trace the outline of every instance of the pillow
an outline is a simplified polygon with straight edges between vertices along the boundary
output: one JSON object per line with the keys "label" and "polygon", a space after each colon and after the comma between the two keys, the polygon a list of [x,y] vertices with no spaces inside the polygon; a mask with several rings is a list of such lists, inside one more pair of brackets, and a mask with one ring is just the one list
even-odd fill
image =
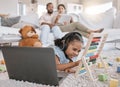
{"label": "pillow", "polygon": [[86,26],[94,29],[101,28],[112,28],[113,27],[113,23],[115,14],[115,10],[116,12],[115,8],[110,8],[110,9],[106,11],[103,13],[98,14],[94,15],[87,15],[85,14],[81,16],[80,14],[80,22],[81,20],[83,24],[86,24]]}
{"label": "pillow", "polygon": [[10,27],[15,24],[19,22],[20,18],[20,16],[16,16],[18,17],[12,17],[4,18],[6,17],[1,17],[1,25],[4,26]]}
{"label": "pillow", "polygon": [[14,28],[21,28],[25,26],[25,25],[29,25],[35,28],[37,28],[39,27],[35,25],[27,22],[21,21],[17,23],[12,26]]}
{"label": "pillow", "polygon": [[120,12],[118,12],[114,21],[113,29],[114,28],[120,28]]}
{"label": "pillow", "polygon": [[5,17],[5,18],[9,16],[9,14],[0,14],[0,17]]}
{"label": "pillow", "polygon": [[113,23],[115,15],[116,9],[114,8],[112,8],[108,10],[102,14],[101,15],[102,18],[101,19],[98,24],[98,26],[100,26],[104,28],[113,28]]}
{"label": "pillow", "polygon": [[21,17],[20,22],[26,22],[37,26],[38,28],[39,26],[39,19],[38,15],[34,13],[30,13],[30,14],[22,16]]}
{"label": "pillow", "polygon": [[78,15],[74,13],[69,13],[69,14],[72,18],[74,22],[79,22],[79,15]]}

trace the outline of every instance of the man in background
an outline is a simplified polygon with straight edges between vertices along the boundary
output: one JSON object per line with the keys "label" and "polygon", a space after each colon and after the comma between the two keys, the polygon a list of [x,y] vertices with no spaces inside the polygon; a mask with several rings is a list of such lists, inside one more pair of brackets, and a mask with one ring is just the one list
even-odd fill
{"label": "man in background", "polygon": [[48,37],[50,32],[52,32],[56,40],[57,39],[62,37],[62,33],[59,27],[54,25],[54,21],[55,13],[53,11],[54,7],[52,3],[47,3],[46,7],[47,11],[47,13],[46,13],[40,17],[40,21],[39,22],[41,26],[40,29],[41,29],[41,33],[40,38],[42,42],[43,46],[49,46],[51,43],[48,42]]}

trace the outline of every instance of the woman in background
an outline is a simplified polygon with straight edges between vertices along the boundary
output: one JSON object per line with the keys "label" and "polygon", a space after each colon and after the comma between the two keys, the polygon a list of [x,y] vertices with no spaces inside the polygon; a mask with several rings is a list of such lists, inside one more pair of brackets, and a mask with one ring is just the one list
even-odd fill
{"label": "woman in background", "polygon": [[91,33],[100,33],[105,29],[101,28],[103,29],[90,29],[85,26],[79,22],[73,22],[72,16],[70,21],[64,21],[63,23],[59,23],[59,21],[62,16],[62,14],[65,14],[65,9],[66,9],[64,5],[63,4],[59,4],[57,8],[58,12],[59,13],[55,16],[54,20],[54,24],[59,26],[62,32],[71,32],[76,31],[80,33],[84,36],[88,38]]}

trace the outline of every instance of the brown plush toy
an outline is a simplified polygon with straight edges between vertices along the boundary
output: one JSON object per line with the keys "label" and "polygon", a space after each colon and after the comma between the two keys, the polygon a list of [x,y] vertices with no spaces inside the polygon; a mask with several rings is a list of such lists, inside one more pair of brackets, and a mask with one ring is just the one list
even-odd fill
{"label": "brown plush toy", "polygon": [[31,26],[24,26],[24,27],[20,29],[19,33],[20,33],[22,38],[19,43],[19,46],[23,47],[21,46],[34,47],[41,47],[42,45],[41,41],[38,39],[38,33],[37,35],[35,29]]}

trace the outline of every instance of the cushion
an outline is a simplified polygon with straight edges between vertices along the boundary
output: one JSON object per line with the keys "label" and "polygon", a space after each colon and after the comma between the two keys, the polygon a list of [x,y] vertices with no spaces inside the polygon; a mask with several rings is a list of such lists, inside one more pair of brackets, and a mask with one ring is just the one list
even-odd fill
{"label": "cushion", "polygon": [[22,21],[19,22],[11,26],[14,28],[21,28],[27,25],[29,25],[35,28],[37,28],[39,27],[34,24],[28,22]]}
{"label": "cushion", "polygon": [[114,21],[113,29],[114,28],[120,28],[120,12],[118,12]]}
{"label": "cushion", "polygon": [[8,17],[10,15],[8,14],[0,14],[0,17]]}
{"label": "cushion", "polygon": [[38,27],[39,27],[39,18],[37,14],[33,13],[27,15],[21,16],[20,22],[26,22],[34,25]]}
{"label": "cushion", "polygon": [[79,20],[79,16],[77,14],[73,13],[69,13],[69,14],[72,18],[74,22],[78,22]]}
{"label": "cushion", "polygon": [[1,25],[4,26],[10,27],[15,24],[19,22],[20,18],[20,16],[15,16],[17,17],[11,17],[5,18],[7,17],[1,17]]}
{"label": "cushion", "polygon": [[81,23],[88,27],[93,29],[102,28],[112,28],[113,26],[114,17],[115,15],[115,10],[116,12],[115,8],[110,8],[110,9],[106,11],[103,13],[98,14],[94,15],[81,14],[79,15],[80,19],[79,17]]}

